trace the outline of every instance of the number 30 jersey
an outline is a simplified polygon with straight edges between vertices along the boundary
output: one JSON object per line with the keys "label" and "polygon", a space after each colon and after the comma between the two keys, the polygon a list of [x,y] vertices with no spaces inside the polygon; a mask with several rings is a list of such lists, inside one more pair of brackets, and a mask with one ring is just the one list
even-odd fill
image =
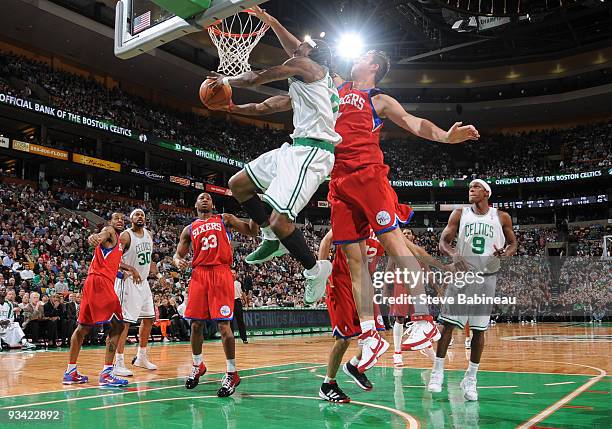
{"label": "number 30 jersey", "polygon": [[233,255],[230,240],[230,235],[224,223],[221,215],[214,215],[205,220],[197,219],[190,225],[193,254],[192,267],[202,266],[231,265],[233,262]]}
{"label": "number 30 jersey", "polygon": [[493,273],[499,271],[499,262],[498,258],[494,256],[495,248],[502,249],[505,244],[505,238],[497,209],[490,207],[487,213],[483,215],[477,215],[472,209],[472,207],[463,207],[457,239],[457,249],[460,255],[464,257],[468,263],[476,271],[481,271],[485,273]]}
{"label": "number 30 jersey", "polygon": [[146,280],[150,272],[151,258],[153,247],[153,243],[150,232],[145,228],[143,228],[143,236],[139,237],[130,229],[126,229],[130,236],[130,244],[128,250],[123,252],[122,262],[135,268],[138,272],[142,280]]}

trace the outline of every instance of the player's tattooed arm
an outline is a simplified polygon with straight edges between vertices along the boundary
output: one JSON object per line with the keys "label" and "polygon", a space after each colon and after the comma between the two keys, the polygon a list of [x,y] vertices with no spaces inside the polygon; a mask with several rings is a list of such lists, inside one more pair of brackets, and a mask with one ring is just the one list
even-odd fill
{"label": "player's tattooed arm", "polygon": [[259,6],[254,6],[252,9],[256,17],[265,23],[269,25],[276,35],[287,55],[291,57],[296,49],[298,48],[301,43],[299,39],[298,39],[291,33],[276,19]]}
{"label": "player's tattooed arm", "polygon": [[498,216],[501,224],[505,239],[505,246],[499,250],[496,246],[494,255],[501,258],[503,257],[507,257],[515,255],[517,250],[518,244],[512,225],[512,221],[510,216],[508,213],[498,210]]}
{"label": "player's tattooed arm", "polygon": [[440,128],[428,120],[414,116],[404,110],[400,103],[395,99],[385,94],[378,94],[372,98],[373,103],[376,111],[380,117],[389,119],[397,125],[413,134],[422,138],[437,142],[452,144],[460,143],[469,140],[478,140],[480,136],[476,128],[472,125],[462,126],[462,122],[457,122],[447,131]]}
{"label": "player's tattooed arm", "polygon": [[190,227],[186,226],[183,230],[180,236],[176,251],[173,257],[173,262],[176,267],[181,270],[184,270],[188,268],[189,264],[185,259],[190,249],[191,241],[191,234]]}
{"label": "player's tattooed arm", "polygon": [[321,242],[319,246],[318,257],[319,260],[325,260],[329,259],[329,255],[331,250],[331,248],[333,241],[333,233],[331,228],[324,237]]}
{"label": "player's tattooed arm", "polygon": [[459,255],[457,250],[451,245],[456,236],[457,232],[459,228],[461,216],[461,209],[455,209],[451,214],[447,225],[441,235],[439,243],[439,250],[445,255],[452,256],[455,268],[460,271],[466,271],[468,267],[467,266],[464,259]]}
{"label": "player's tattooed arm", "polygon": [[252,116],[260,116],[292,110],[291,98],[287,95],[277,96],[271,97],[260,103],[251,103],[240,105],[231,105],[228,110],[234,113]]}
{"label": "player's tattooed arm", "polygon": [[114,229],[110,225],[106,225],[99,233],[90,235],[88,238],[88,242],[92,247],[96,247],[112,239],[114,233]]}
{"label": "player's tattooed arm", "polygon": [[251,220],[248,222],[243,221],[233,215],[228,213],[225,213],[222,215],[225,225],[235,230],[241,234],[248,236],[259,236],[259,226],[255,222]]}

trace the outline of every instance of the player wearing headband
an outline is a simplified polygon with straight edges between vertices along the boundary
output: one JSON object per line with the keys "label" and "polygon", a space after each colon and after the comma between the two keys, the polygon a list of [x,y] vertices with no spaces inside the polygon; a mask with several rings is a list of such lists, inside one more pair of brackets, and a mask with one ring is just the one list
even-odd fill
{"label": "player wearing headband", "polygon": [[119,273],[115,282],[115,291],[120,301],[125,324],[117,346],[116,359],[114,371],[118,376],[130,376],[134,374],[125,366],[124,357],[124,350],[130,324],[140,320],[139,337],[139,345],[136,357],[132,358],[132,365],[154,371],[158,367],[149,361],[147,353],[148,342],[155,316],[153,298],[147,278],[151,275],[162,276],[158,273],[156,265],[151,263],[153,247],[152,235],[145,227],[146,220],[144,210],[136,209],[130,214],[131,228],[124,230],[119,237],[124,249]]}
{"label": "player wearing headband", "polygon": [[[308,39],[295,45],[290,54],[290,58],[280,65],[259,71],[252,71],[233,77],[226,77],[215,74],[216,85],[227,84],[238,87],[252,87],[274,81],[289,79],[289,97],[277,96],[262,102],[230,107],[230,112],[248,115],[261,115],[293,109],[294,130],[292,134],[293,144],[285,143],[279,148],[265,153],[246,165],[244,169],[230,179],[229,186],[233,195],[241,204],[252,220],[262,228],[263,240],[258,249],[246,258],[247,263],[256,264],[265,262],[288,251],[305,269],[306,286],[304,298],[305,303],[314,303],[323,296],[327,280],[333,268],[328,260],[318,260],[308,247],[302,232],[293,225],[296,218],[331,172],[334,164],[334,149],[342,139],[334,129],[340,102],[337,89],[330,75],[332,56],[330,47],[322,40]],[[263,13],[258,7],[254,9],[258,17]],[[263,192],[263,201],[258,197],[257,192]]]}
{"label": "player wearing headband", "polygon": [[[485,333],[488,327],[493,304],[460,304],[460,293],[467,299],[484,296],[490,298],[495,297],[496,280],[501,258],[514,255],[518,249],[510,215],[489,206],[489,199],[492,195],[490,185],[479,178],[471,182],[469,186],[469,198],[470,206],[454,210],[440,238],[439,246],[442,253],[451,256],[458,273],[473,272],[472,281],[459,282],[458,276],[447,288],[445,295],[447,299],[438,320],[444,324],[437,347],[436,356],[428,386],[429,391],[435,393],[441,392],[444,376],[444,361],[454,328],[458,327],[462,329],[469,323],[473,336],[471,341],[470,362],[464,378],[460,384],[466,400],[473,401],[478,399],[476,377],[482,353],[484,349]],[[456,247],[451,246],[456,238]],[[451,297],[455,304],[448,303]]]}

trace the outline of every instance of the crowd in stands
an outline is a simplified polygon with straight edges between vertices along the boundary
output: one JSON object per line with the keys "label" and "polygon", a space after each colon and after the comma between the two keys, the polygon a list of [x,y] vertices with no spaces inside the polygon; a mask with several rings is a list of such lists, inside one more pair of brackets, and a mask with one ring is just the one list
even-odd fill
{"label": "crowd in stands", "polygon": [[[287,132],[253,127],[228,120],[177,111],[151,102],[122,91],[119,85],[109,88],[97,81],[54,69],[47,64],[8,53],[0,53],[0,91],[40,100],[71,112],[76,112],[142,132],[152,133],[158,137],[209,150],[241,160],[248,161],[289,139]],[[453,146],[438,144],[410,138],[401,140],[385,139],[382,145],[386,161],[390,165],[393,179],[438,179],[480,177],[528,176],[556,173],[568,173],[612,166],[612,123],[602,123],[568,129],[551,130],[508,135],[483,135],[480,141]],[[132,166],[133,161],[125,160]]]}
{"label": "crowd in stands", "polygon": [[[0,281],[8,290],[7,299],[15,304],[17,320],[21,322],[30,338],[43,341],[48,345],[65,345],[76,324],[76,311],[92,254],[86,239],[95,227],[82,212],[90,211],[107,220],[113,211],[120,210],[127,214],[136,206],[147,210],[147,227],[153,232],[154,248],[153,260],[163,277],[150,279],[159,319],[171,320],[161,333],[167,338],[185,339],[188,328],[180,317],[180,306],[185,300],[190,273],[177,271],[171,260],[180,232],[193,218],[193,214],[178,210],[161,210],[148,203],[107,198],[94,198],[91,193],[76,193],[68,188],[44,192],[27,186],[4,183],[0,187],[0,261]],[[594,225],[589,227],[572,227],[568,233],[578,241],[579,257],[564,258],[558,282],[553,281],[552,269],[544,250],[547,243],[557,240],[557,231],[551,228],[517,230],[519,244],[518,257],[511,259],[507,276],[500,276],[497,293],[502,296],[517,296],[517,306],[500,310],[508,315],[543,314],[552,310],[551,301],[553,286],[561,293],[555,298],[557,306],[570,310],[578,303],[593,309],[605,309],[611,299],[609,262],[600,262],[602,237],[612,233],[610,225]],[[243,258],[259,244],[257,239],[234,234],[233,241],[237,276],[249,298],[248,308],[280,307],[303,307],[303,280],[299,264],[289,256],[284,256],[259,267],[247,265]],[[434,256],[438,256],[439,230],[416,232],[417,242]],[[308,243],[315,252],[325,231],[307,223],[303,229]]]}

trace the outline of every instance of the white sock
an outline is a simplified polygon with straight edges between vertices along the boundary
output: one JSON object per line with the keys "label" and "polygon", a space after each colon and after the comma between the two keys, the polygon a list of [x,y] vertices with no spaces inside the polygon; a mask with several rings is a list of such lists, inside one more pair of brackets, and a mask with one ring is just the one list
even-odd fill
{"label": "white sock", "polygon": [[147,353],[147,347],[141,348],[139,345],[137,351],[137,356],[140,357],[145,357]]}
{"label": "white sock", "polygon": [[434,364],[433,371],[440,372],[444,372],[444,366],[445,358],[434,357]]}
{"label": "white sock", "polygon": [[474,363],[470,361],[468,367],[467,372],[466,370],[465,376],[466,378],[470,377],[472,378],[476,378],[478,369],[479,368],[479,364]]}
{"label": "white sock", "polygon": [[262,234],[264,240],[271,240],[278,241],[278,239],[274,232],[272,230],[270,226],[266,226],[268,227],[261,228]]}
{"label": "white sock", "polygon": [[314,267],[313,267],[310,269],[304,271],[304,273],[307,277],[311,278],[316,277],[319,273],[320,269],[320,265],[318,261],[317,262]]}
{"label": "white sock", "polygon": [[192,355],[193,361],[193,365],[198,366],[202,363],[202,354],[198,354],[200,355]]}
{"label": "white sock", "polygon": [[361,322],[360,325],[362,333],[368,332],[375,329],[376,325],[375,326],[375,322],[372,318],[372,320],[368,320],[364,322]]}
{"label": "white sock", "polygon": [[393,332],[394,350],[397,354],[397,352],[401,352],[401,340],[403,332],[403,324],[396,321],[395,322],[393,326]]}
{"label": "white sock", "polygon": [[27,337],[23,337],[21,340],[21,344],[24,345],[28,342],[26,338]]}
{"label": "white sock", "polygon": [[116,366],[124,366],[124,354],[122,354],[116,353],[116,360],[115,362]]}
{"label": "white sock", "polygon": [[236,370],[235,359],[228,359],[226,360],[227,366],[227,372],[230,373],[236,372]]}
{"label": "white sock", "polygon": [[106,363],[103,367],[103,371],[105,371],[109,369],[112,369],[113,367],[113,365],[106,365]]}
{"label": "white sock", "polygon": [[350,359],[349,363],[354,366],[358,366],[359,362],[359,359],[355,356],[354,356]]}
{"label": "white sock", "polygon": [[328,382],[333,381],[333,379],[327,376],[325,376],[324,383],[330,383]]}
{"label": "white sock", "polygon": [[78,368],[76,364],[68,364],[67,368],[66,373],[68,373],[74,369]]}

